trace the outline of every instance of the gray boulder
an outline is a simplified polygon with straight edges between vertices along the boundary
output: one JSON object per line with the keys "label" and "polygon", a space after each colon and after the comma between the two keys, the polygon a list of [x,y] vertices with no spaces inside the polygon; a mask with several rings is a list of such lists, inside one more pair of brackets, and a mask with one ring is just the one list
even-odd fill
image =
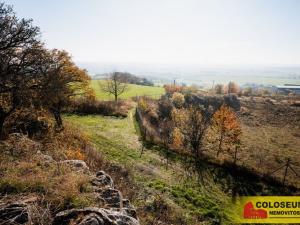
{"label": "gray boulder", "polygon": [[100,193],[99,197],[104,203],[106,207],[111,208],[121,208],[123,207],[122,196],[120,191],[116,189],[111,188],[107,188],[109,189],[106,189],[101,192]]}

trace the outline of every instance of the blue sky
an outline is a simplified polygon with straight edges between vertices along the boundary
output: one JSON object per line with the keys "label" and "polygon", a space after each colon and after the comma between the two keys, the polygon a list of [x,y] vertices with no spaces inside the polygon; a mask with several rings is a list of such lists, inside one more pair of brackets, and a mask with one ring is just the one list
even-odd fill
{"label": "blue sky", "polygon": [[36,0],[9,0],[5,3],[12,4],[19,17],[33,18],[35,24],[41,27],[43,39],[49,48],[56,48],[68,50],[77,62],[124,63],[197,64],[208,65],[263,65],[270,64],[291,65],[300,64],[300,1],[294,0],[155,0],[50,0],[46,1]]}

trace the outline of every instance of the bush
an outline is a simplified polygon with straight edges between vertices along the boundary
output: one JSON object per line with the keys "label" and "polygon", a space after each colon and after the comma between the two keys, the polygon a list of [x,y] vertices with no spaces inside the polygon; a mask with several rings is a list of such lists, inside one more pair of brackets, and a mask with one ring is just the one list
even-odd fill
{"label": "bush", "polygon": [[175,92],[172,97],[172,102],[175,106],[177,108],[181,108],[183,105],[185,101],[184,95],[180,93],[176,92]]}
{"label": "bush", "polygon": [[184,88],[183,86],[173,85],[164,85],[164,87],[166,94],[168,97],[172,96],[173,93],[178,92],[182,92]]}
{"label": "bush", "polygon": [[140,98],[138,102],[138,107],[143,113],[148,111],[148,106],[147,102],[145,98]]}
{"label": "bush", "polygon": [[117,101],[119,102],[111,101],[96,101],[98,100],[93,101],[85,100],[87,99],[84,98],[80,99],[74,100],[70,107],[67,110],[67,112],[79,114],[99,114],[107,116],[127,117],[128,112],[132,107],[133,106],[129,103],[124,101]]}
{"label": "bush", "polygon": [[251,87],[247,87],[243,89],[242,94],[246,96],[249,96],[253,94],[253,91]]}
{"label": "bush", "polygon": [[173,106],[169,99],[165,98],[161,99],[158,103],[158,111],[159,117],[163,119],[167,118],[171,118],[171,114],[173,107]]}

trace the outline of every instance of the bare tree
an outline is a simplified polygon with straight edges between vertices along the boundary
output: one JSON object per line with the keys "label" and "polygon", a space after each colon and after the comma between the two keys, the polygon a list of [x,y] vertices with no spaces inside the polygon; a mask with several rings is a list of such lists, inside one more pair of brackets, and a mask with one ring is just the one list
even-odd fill
{"label": "bare tree", "polygon": [[127,83],[124,83],[124,79],[122,77],[122,73],[120,72],[114,72],[110,74],[109,73],[109,78],[106,80],[104,84],[100,84],[102,90],[110,95],[112,94],[114,97],[115,101],[117,101],[119,96],[125,92],[128,88],[128,87]]}

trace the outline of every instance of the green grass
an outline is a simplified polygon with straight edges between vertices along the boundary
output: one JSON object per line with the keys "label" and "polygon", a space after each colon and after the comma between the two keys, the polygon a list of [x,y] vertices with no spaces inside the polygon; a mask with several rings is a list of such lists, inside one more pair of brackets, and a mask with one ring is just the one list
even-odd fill
{"label": "green grass", "polygon": [[[163,87],[149,86],[145,86],[132,84],[128,84],[128,90],[123,93],[119,98],[122,99],[128,99],[132,97],[139,96],[143,96],[145,95],[150,96],[153,98],[158,98],[165,93],[164,89]],[[101,80],[92,80],[91,83],[92,88],[94,89],[96,93],[96,97],[100,100],[112,100],[115,98],[111,95],[109,95],[102,90],[100,85],[98,84],[104,84],[105,81]]]}
{"label": "green grass", "polygon": [[[90,139],[97,149],[103,153],[106,159],[131,169],[133,173],[134,179],[146,192],[148,197],[159,195],[164,195],[167,201],[181,210],[180,216],[191,224],[195,225],[195,218],[223,218],[226,222],[228,213],[225,208],[230,201],[230,197],[223,193],[219,187],[212,183],[210,187],[203,187],[194,179],[188,181],[183,178],[184,170],[176,158],[170,159],[170,163],[167,170],[163,151],[160,151],[158,147],[146,149],[140,158],[140,152],[141,146],[138,138],[134,116],[134,110],[131,110],[128,117],[123,119],[112,117],[106,117],[98,115],[81,116],[75,115],[65,115],[65,120],[80,128]],[[138,200],[133,203],[139,206],[146,204],[144,199]]]}

